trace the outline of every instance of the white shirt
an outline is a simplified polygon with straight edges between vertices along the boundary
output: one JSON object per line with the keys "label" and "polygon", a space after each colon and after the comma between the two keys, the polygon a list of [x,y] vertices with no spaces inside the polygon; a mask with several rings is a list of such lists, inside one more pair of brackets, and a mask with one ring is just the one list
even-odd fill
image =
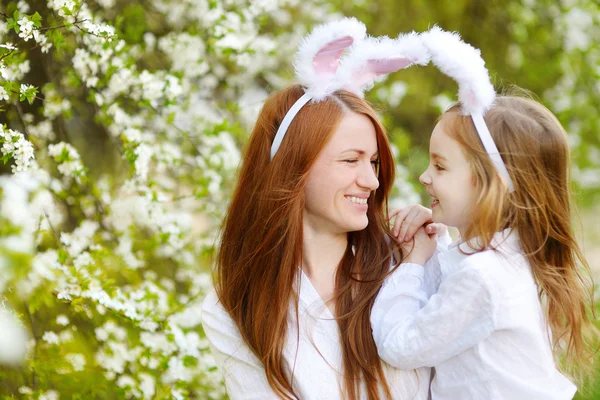
{"label": "white shirt", "polygon": [[[299,341],[297,341],[297,329],[292,305],[290,305],[290,318],[284,351],[284,359],[290,371],[294,369],[293,388],[301,400],[329,400],[342,399],[340,388],[342,373],[342,362],[338,326],[331,313],[306,275],[302,272],[300,276],[299,311]],[[203,304],[203,327],[209,342],[218,367],[223,374],[228,394],[232,400],[245,399],[278,399],[268,383],[262,365],[243,340],[237,328],[218,300],[213,289],[208,295]],[[427,400],[429,395],[430,368],[423,368],[404,370],[393,368],[384,363],[383,367],[394,400]],[[432,259],[427,265],[430,271],[427,275],[424,293],[436,291],[441,276],[437,259]]]}
{"label": "white shirt", "polygon": [[[457,243],[438,255],[442,276],[438,292],[424,305],[422,299],[425,295],[423,282],[424,268],[416,264],[403,264],[384,284],[372,309],[371,319],[374,336],[381,359],[398,368],[436,367],[431,389],[432,400],[451,399],[455,400],[482,399],[533,400],[572,399],[577,388],[557,370],[551,349],[549,331],[538,296],[538,290],[528,262],[522,252],[517,234],[505,231],[495,234],[493,243],[499,251],[489,250],[469,255],[462,254]],[[463,242],[460,246],[466,252],[472,251]]]}

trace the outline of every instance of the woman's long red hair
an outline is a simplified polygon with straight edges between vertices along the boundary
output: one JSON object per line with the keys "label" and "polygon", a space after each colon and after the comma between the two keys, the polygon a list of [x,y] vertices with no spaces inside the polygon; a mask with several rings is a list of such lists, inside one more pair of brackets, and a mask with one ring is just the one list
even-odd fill
{"label": "woman's long red hair", "polygon": [[348,234],[348,247],[337,270],[334,296],[336,318],[338,322],[343,361],[343,395],[350,399],[360,399],[362,382],[370,400],[392,397],[371,332],[370,311],[383,281],[389,272],[395,243],[390,237],[386,218],[387,200],[395,174],[394,161],[386,135],[373,109],[362,99],[346,91],[338,91],[323,102],[305,105],[292,122],[276,156],[270,162],[270,148],[277,129],[286,113],[304,92],[300,86],[291,86],[272,95],[263,107],[244,154],[238,183],[225,220],[216,261],[215,287],[220,301],[231,316],[245,341],[264,366],[269,384],[281,398],[290,399],[297,397],[293,388],[293,372],[285,366],[283,352],[288,323],[298,309],[298,294],[294,289],[302,261],[304,190],[308,172],[346,112],[360,113],[371,119],[376,131],[380,163],[379,188],[369,199],[368,217],[369,223],[366,229]]}

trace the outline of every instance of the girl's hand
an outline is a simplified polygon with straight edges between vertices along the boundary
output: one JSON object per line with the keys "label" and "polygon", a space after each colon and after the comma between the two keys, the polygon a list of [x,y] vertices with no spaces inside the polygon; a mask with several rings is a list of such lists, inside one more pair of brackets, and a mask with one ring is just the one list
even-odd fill
{"label": "girl's hand", "polygon": [[388,218],[390,221],[395,215],[395,219],[392,230],[392,234],[396,239],[398,243],[409,242],[414,236],[418,229],[426,225],[426,232],[429,234],[445,234],[447,229],[445,225],[438,223],[433,223],[432,219],[432,211],[429,209],[420,205],[414,205],[399,209],[394,209],[389,213]]}
{"label": "girl's hand", "polygon": [[424,265],[434,253],[437,245],[437,234],[428,235],[425,231],[425,227],[421,227],[416,232],[411,243],[403,243],[401,246],[405,255],[405,256],[401,263],[413,263],[421,265]]}

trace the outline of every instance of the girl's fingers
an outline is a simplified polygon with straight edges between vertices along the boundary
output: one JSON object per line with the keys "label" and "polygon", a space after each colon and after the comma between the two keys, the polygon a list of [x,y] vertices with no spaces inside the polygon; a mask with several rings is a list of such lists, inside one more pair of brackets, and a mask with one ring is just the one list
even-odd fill
{"label": "girl's fingers", "polygon": [[414,223],[418,225],[418,226],[422,226],[428,223],[433,222],[432,219],[432,211],[429,209],[425,207],[419,205],[414,207],[418,209],[418,213],[415,218]]}
{"label": "girl's fingers", "polygon": [[395,217],[394,223],[392,229],[392,235],[400,242],[410,241],[416,233],[418,229],[431,222],[431,210],[420,205],[415,205],[399,209],[394,209],[389,212],[388,217],[390,219]]}
{"label": "girl's fingers", "polygon": [[394,237],[398,237],[399,232],[401,227],[411,210],[410,208],[406,208],[399,210],[395,210],[391,213],[390,214],[394,213],[395,217],[395,218],[392,231]]}
{"label": "girl's fingers", "polygon": [[411,213],[407,218],[406,221],[411,221],[406,224],[405,230],[403,235],[401,234],[405,241],[411,240],[417,230],[425,225],[431,221],[431,210],[420,205],[412,206]]}
{"label": "girl's fingers", "polygon": [[446,225],[439,223],[431,223],[426,226],[426,232],[431,235],[434,234],[441,235],[445,234],[447,229]]}
{"label": "girl's fingers", "polygon": [[393,209],[388,212],[388,220],[390,220],[395,216],[400,213],[404,211],[407,211],[408,207],[404,207],[406,208],[399,208]]}
{"label": "girl's fingers", "polygon": [[415,234],[419,227],[417,226],[413,226],[413,222],[417,216],[419,212],[418,207],[412,207],[409,213],[404,221],[403,220],[398,238],[401,241],[409,241]]}

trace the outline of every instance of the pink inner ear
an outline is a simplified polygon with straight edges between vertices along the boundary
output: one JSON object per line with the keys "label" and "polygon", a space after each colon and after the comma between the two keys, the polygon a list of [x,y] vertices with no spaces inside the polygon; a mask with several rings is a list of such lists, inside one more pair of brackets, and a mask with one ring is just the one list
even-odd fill
{"label": "pink inner ear", "polygon": [[470,108],[471,107],[476,104],[477,101],[475,92],[473,90],[469,90],[467,93],[465,106]]}
{"label": "pink inner ear", "polygon": [[352,45],[354,40],[351,36],[347,36],[328,43],[317,52],[313,59],[313,65],[315,72],[318,76],[334,75],[337,70],[339,63],[339,59],[344,50]]}
{"label": "pink inner ear", "polygon": [[353,85],[360,87],[376,78],[376,77],[400,70],[412,64],[415,61],[408,58],[403,57],[401,58],[379,59],[374,59],[368,60],[362,68],[353,73]]}

